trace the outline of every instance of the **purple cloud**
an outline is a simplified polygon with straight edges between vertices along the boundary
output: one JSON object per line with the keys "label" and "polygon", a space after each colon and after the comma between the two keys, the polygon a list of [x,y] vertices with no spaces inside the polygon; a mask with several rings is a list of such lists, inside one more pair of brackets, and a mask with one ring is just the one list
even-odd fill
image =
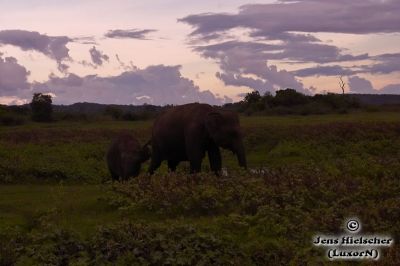
{"label": "purple cloud", "polygon": [[296,76],[300,77],[321,76],[347,76],[356,74],[358,72],[349,68],[345,68],[341,66],[338,65],[328,66],[319,65],[315,67],[301,69],[294,71],[290,72],[292,73]]}
{"label": "purple cloud", "polygon": [[369,66],[363,66],[364,71],[369,73],[378,74],[389,74],[391,73],[400,71],[400,53],[395,53],[393,54],[384,54],[376,56],[373,58],[377,63],[374,64]]}
{"label": "purple cloud", "polygon": [[25,51],[35,51],[43,54],[53,59],[58,63],[58,67],[60,71],[64,72],[69,68],[63,61],[67,59],[70,59],[69,54],[69,50],[66,45],[70,42],[73,42],[73,40],[66,36],[48,36],[37,32],[21,30],[4,30],[0,32],[0,44],[5,45],[10,45],[18,47]]}
{"label": "purple cloud", "polygon": [[109,56],[105,54],[101,51],[96,49],[96,48],[94,45],[89,51],[91,58],[92,61],[95,65],[100,66],[102,65],[104,61],[109,61]]}
{"label": "purple cloud", "polygon": [[382,94],[400,94],[400,84],[392,84],[388,85],[384,87],[380,90],[378,91]]}
{"label": "purple cloud", "polygon": [[218,44],[205,46],[200,46],[193,48],[205,58],[211,58],[217,61],[221,68],[221,72],[217,73],[217,77],[221,79],[226,85],[241,86],[246,86],[253,89],[258,90],[263,93],[267,91],[273,92],[278,89],[289,87],[305,93],[311,93],[303,85],[293,74],[284,70],[278,70],[276,66],[267,64],[268,59],[273,58],[274,54],[266,51],[279,51],[282,47],[279,45],[273,45],[261,43],[231,41]]}
{"label": "purple cloud", "polygon": [[238,14],[226,14],[210,13],[188,16],[179,20],[195,27],[191,35],[206,36],[217,32],[226,31],[235,28],[242,27],[250,29],[254,31],[253,35],[270,39],[271,34],[290,32],[303,32],[310,33],[314,32],[347,33],[362,34],[387,32],[385,33],[399,32],[400,18],[398,14],[400,10],[400,3],[395,0],[378,1],[376,0],[355,0],[351,1],[339,0],[333,1],[307,0],[305,1],[280,1],[280,3],[266,4],[252,4],[241,6]]}
{"label": "purple cloud", "polygon": [[[360,73],[373,73],[382,74],[398,71],[400,67],[398,57],[382,56],[372,57],[367,54],[353,55],[338,47],[325,43],[311,34],[320,32],[361,34],[374,33],[385,33],[400,32],[400,2],[392,0],[382,1],[372,0],[338,1],[304,0],[293,1],[285,0],[270,4],[255,4],[245,5],[240,8],[238,13],[209,13],[190,15],[178,20],[190,25],[194,28],[189,37],[195,49],[201,56],[215,60],[219,63],[221,70],[216,76],[227,84],[237,86],[246,86],[258,90],[262,87],[263,91],[286,87],[307,91],[296,77],[303,77],[323,75],[352,75]],[[277,71],[276,67],[269,62],[272,60],[295,64],[300,63],[315,63],[315,66],[290,72],[283,70]],[[337,63],[368,60],[376,60],[372,66],[356,65],[352,67],[343,67]],[[248,41],[243,41],[241,37],[234,38],[232,33],[238,29],[246,29]]]}
{"label": "purple cloud", "polygon": [[20,95],[25,95],[29,89],[29,84],[27,80],[30,73],[24,66],[20,65],[14,57],[3,57],[3,53],[0,53],[0,96],[13,96],[17,94]]}
{"label": "purple cloud", "polygon": [[357,76],[353,76],[348,79],[349,83],[350,91],[352,93],[360,93],[371,94],[376,93],[375,89],[373,87],[371,82],[363,78],[361,78]]}
{"label": "purple cloud", "polygon": [[370,65],[364,65],[349,67],[343,67],[339,65],[328,66],[320,65],[314,67],[301,69],[291,72],[296,76],[300,77],[319,76],[348,76],[352,75],[365,73],[378,74],[389,74],[400,71],[400,53],[393,54],[384,54],[375,56],[369,58],[375,62]]}
{"label": "purple cloud", "polygon": [[129,29],[125,30],[117,29],[115,30],[111,30],[107,32],[104,36],[108,38],[130,39],[148,40],[147,39],[147,35],[151,33],[155,32],[158,30],[150,29],[142,29],[144,30],[136,29]]}
{"label": "purple cloud", "polygon": [[372,85],[372,83],[368,80],[357,76],[353,76],[349,78],[349,82],[350,92],[355,93],[377,94],[400,94],[400,84],[391,84],[386,86],[381,89],[375,89]]}
{"label": "purple cloud", "polygon": [[212,104],[223,104],[228,99],[223,99],[216,97],[211,91],[200,91],[198,87],[194,85],[193,81],[181,76],[180,70],[180,66],[171,66],[157,65],[155,66],[150,66],[144,69],[139,69],[127,71],[117,76],[103,77],[92,75],[82,77],[72,74],[66,77],[62,77],[50,76],[49,82],[41,83],[37,83],[33,84],[33,91],[41,92],[42,91],[54,93],[56,97],[53,101],[58,104],[69,104],[77,102],[93,102],[113,104],[141,104],[146,103],[158,105],[173,104],[182,104],[192,102],[206,102]]}

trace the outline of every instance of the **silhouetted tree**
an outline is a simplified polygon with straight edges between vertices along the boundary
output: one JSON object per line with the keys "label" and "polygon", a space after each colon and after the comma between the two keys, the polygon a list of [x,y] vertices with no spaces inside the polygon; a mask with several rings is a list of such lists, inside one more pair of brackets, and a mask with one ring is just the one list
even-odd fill
{"label": "silhouetted tree", "polygon": [[53,108],[52,105],[52,96],[47,94],[39,93],[35,93],[30,104],[32,112],[32,119],[33,121],[42,122],[47,122],[52,121]]}
{"label": "silhouetted tree", "polygon": [[343,80],[341,75],[339,79],[339,81],[340,79],[339,84],[342,91],[343,96],[345,93],[345,88],[346,84]]}
{"label": "silhouetted tree", "polygon": [[254,104],[260,101],[262,97],[261,96],[259,92],[257,91],[253,91],[251,92],[246,94],[246,96],[244,98],[244,102],[248,105]]}
{"label": "silhouetted tree", "polygon": [[287,107],[298,105],[306,104],[309,100],[307,96],[301,93],[300,93],[293,89],[289,88],[288,88],[284,90],[278,90],[274,98],[274,104],[278,106],[289,106]]}
{"label": "silhouetted tree", "polygon": [[262,97],[262,100],[264,104],[264,108],[269,108],[273,106],[274,96],[270,93],[272,92],[266,91]]}

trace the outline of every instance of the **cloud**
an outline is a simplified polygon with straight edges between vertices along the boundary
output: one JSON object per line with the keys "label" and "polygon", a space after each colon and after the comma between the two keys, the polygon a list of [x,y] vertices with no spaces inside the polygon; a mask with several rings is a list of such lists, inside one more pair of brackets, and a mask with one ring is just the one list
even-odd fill
{"label": "cloud", "polygon": [[125,70],[123,71],[128,71],[137,70],[138,68],[134,65],[132,61],[129,62],[129,64],[124,63],[120,58],[118,54],[115,54],[115,57],[119,64],[121,69]]}
{"label": "cloud", "polygon": [[318,65],[314,67],[301,69],[291,72],[296,76],[300,77],[319,76],[349,76],[357,74],[367,73],[374,74],[389,74],[400,71],[400,53],[393,54],[383,54],[371,57],[370,59],[374,62],[369,65],[363,65],[348,67],[343,67],[339,65],[329,65],[331,66]]}
{"label": "cloud", "polygon": [[300,77],[319,76],[346,76],[353,75],[359,72],[350,68],[345,68],[341,66],[337,65],[327,66],[319,65],[315,67],[301,69],[294,71],[290,72],[292,73],[296,76]]}
{"label": "cloud", "polygon": [[[385,74],[394,72],[400,69],[398,54],[371,56],[367,54],[354,55],[339,47],[325,43],[312,33],[349,33],[353,34],[386,33],[400,32],[400,2],[393,0],[380,1],[376,0],[333,1],[313,0],[284,0],[269,4],[252,4],[241,6],[237,13],[207,13],[190,15],[178,20],[192,26],[194,30],[190,33],[189,38],[194,50],[204,57],[214,60],[220,65],[221,71],[216,75],[226,84],[237,86],[247,86],[253,89],[273,90],[282,87],[288,87],[307,92],[311,88],[305,88],[297,78],[322,75],[352,75],[363,73]],[[282,69],[278,71],[276,66],[271,64],[271,60],[293,64],[314,63],[314,66],[289,72]],[[366,60],[374,60],[373,65],[362,65],[358,62]],[[353,67],[345,67],[340,64],[346,62],[355,62]]]}
{"label": "cloud", "polygon": [[37,92],[45,91],[53,93],[57,96],[54,101],[58,104],[69,104],[77,102],[93,102],[113,104],[134,104],[134,105],[146,103],[158,105],[173,104],[181,104],[193,102],[204,102],[217,105],[223,103],[228,100],[216,97],[211,91],[200,91],[198,87],[190,80],[181,76],[180,70],[180,66],[171,66],[157,65],[155,66],[150,66],[144,69],[139,69],[127,71],[117,76],[101,77],[93,75],[82,77],[72,74],[66,77],[62,77],[50,76],[49,81],[42,83],[37,83],[33,84],[33,90]]}
{"label": "cloud", "polygon": [[17,97],[11,96],[0,96],[0,104],[5,105],[20,105],[28,103],[28,101],[24,99],[21,99]]}
{"label": "cloud", "polygon": [[274,65],[268,65],[267,60],[274,56],[274,53],[265,52],[266,50],[271,51],[277,51],[281,49],[280,45],[275,45],[251,42],[230,41],[213,45],[199,46],[193,49],[200,53],[203,57],[212,59],[217,61],[220,66],[221,70],[216,76],[223,81],[226,85],[239,86],[246,86],[253,89],[258,90],[263,93],[267,91],[273,92],[278,89],[285,88],[292,88],[304,93],[310,93],[308,89],[304,87],[302,83],[291,73],[285,70],[280,70]]}
{"label": "cloud", "polygon": [[30,86],[27,79],[30,73],[26,68],[18,63],[16,58],[12,57],[4,57],[0,52],[0,96],[13,96],[17,94],[20,95],[25,95],[29,90]]}
{"label": "cloud", "polygon": [[96,37],[92,36],[80,36],[82,37],[77,37],[73,38],[73,41],[77,43],[85,44],[98,45],[97,40],[96,42]]}
{"label": "cloud", "polygon": [[179,20],[195,27],[195,29],[192,33],[193,36],[206,36],[235,28],[241,27],[250,29],[254,32],[252,36],[264,37],[269,39],[278,33],[299,32],[314,33],[318,32],[363,34],[372,33],[388,33],[399,32],[400,18],[398,14],[400,10],[400,3],[396,0],[355,0],[351,1],[341,0],[332,1],[316,0],[308,0],[304,1],[281,1],[277,3],[269,4],[251,4],[242,6],[237,14],[208,13],[188,16]]}
{"label": "cloud", "polygon": [[371,82],[363,78],[357,76],[353,76],[348,79],[349,81],[350,92],[353,93],[360,93],[371,94],[376,93],[375,89],[373,87]]}
{"label": "cloud", "polygon": [[376,74],[389,74],[391,73],[400,71],[400,53],[396,53],[392,54],[384,54],[376,56],[373,59],[378,62],[369,66],[363,66],[364,72],[366,72]]}
{"label": "cloud", "polygon": [[388,85],[382,88],[379,92],[382,94],[400,94],[400,84],[391,84],[389,85]]}
{"label": "cloud", "polygon": [[39,52],[45,55],[54,60],[58,63],[58,67],[61,72],[67,71],[68,67],[63,61],[69,59],[70,59],[69,50],[66,45],[70,42],[73,42],[73,40],[66,36],[50,36],[42,34],[38,32],[21,30],[2,30],[0,33],[0,44],[5,45],[10,45],[18,47],[25,51],[34,51]]}
{"label": "cloud", "polygon": [[98,50],[97,50],[95,46],[93,46],[89,51],[91,58],[92,61],[95,65],[100,66],[102,65],[104,61],[109,61],[109,56],[108,56],[102,52]]}
{"label": "cloud", "polygon": [[150,29],[142,29],[144,30],[136,29],[129,29],[125,30],[119,29],[115,29],[117,30],[111,30],[107,32],[104,36],[108,38],[130,39],[148,40],[147,39],[147,35],[153,32],[155,32],[158,30]]}
{"label": "cloud", "polygon": [[400,84],[391,84],[384,87],[380,89],[375,89],[370,81],[366,79],[357,76],[353,76],[349,78],[349,82],[350,92],[353,93],[377,94],[400,94]]}
{"label": "cloud", "polygon": [[271,91],[273,90],[273,84],[272,84],[267,81],[261,79],[246,77],[239,75],[230,74],[217,72],[216,77],[223,81],[225,85],[238,86],[244,86],[252,88],[260,92]]}

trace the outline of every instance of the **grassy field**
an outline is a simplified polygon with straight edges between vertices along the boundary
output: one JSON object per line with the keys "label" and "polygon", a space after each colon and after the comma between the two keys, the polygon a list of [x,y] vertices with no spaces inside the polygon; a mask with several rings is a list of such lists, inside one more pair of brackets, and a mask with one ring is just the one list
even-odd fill
{"label": "grassy field", "polygon": [[[110,121],[86,123],[79,122],[40,124],[34,123],[13,127],[0,127],[0,265],[153,265],[168,264],[177,265],[208,264],[230,265],[332,265],[324,257],[323,250],[312,246],[311,241],[314,234],[321,232],[328,234],[340,233],[345,218],[355,216],[361,219],[365,232],[388,233],[398,241],[400,234],[400,118],[399,113],[361,112],[341,115],[242,117],[241,122],[245,135],[245,143],[250,171],[245,172],[238,168],[235,157],[230,152],[223,152],[223,166],[228,174],[218,178],[208,172],[208,161],[203,162],[204,172],[197,176],[187,176],[188,164],[181,164],[177,174],[168,174],[164,165],[156,175],[150,178],[146,174],[147,164],[139,178],[123,184],[110,182],[104,159],[105,152],[115,134],[123,130],[133,132],[143,144],[150,136],[152,122],[120,122]],[[381,265],[400,265],[400,250],[396,245],[384,251]],[[348,265],[344,262],[337,265]]]}

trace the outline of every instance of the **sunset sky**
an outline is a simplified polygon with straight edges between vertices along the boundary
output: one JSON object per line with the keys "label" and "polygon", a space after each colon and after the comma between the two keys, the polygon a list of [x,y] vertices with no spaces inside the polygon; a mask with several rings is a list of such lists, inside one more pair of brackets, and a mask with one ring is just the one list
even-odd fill
{"label": "sunset sky", "polygon": [[34,92],[52,93],[56,104],[69,104],[77,102],[90,102],[124,104],[181,104],[189,102],[205,102],[216,104],[240,100],[243,94],[255,89],[261,93],[270,92],[289,87],[307,94],[331,92],[340,92],[339,77],[343,76],[346,83],[346,92],[400,94],[400,0],[298,0],[262,1],[230,0],[221,1],[213,0],[194,1],[172,0],[134,1],[78,0],[62,1],[16,0],[10,1],[0,0],[0,104],[21,104],[30,100]]}

